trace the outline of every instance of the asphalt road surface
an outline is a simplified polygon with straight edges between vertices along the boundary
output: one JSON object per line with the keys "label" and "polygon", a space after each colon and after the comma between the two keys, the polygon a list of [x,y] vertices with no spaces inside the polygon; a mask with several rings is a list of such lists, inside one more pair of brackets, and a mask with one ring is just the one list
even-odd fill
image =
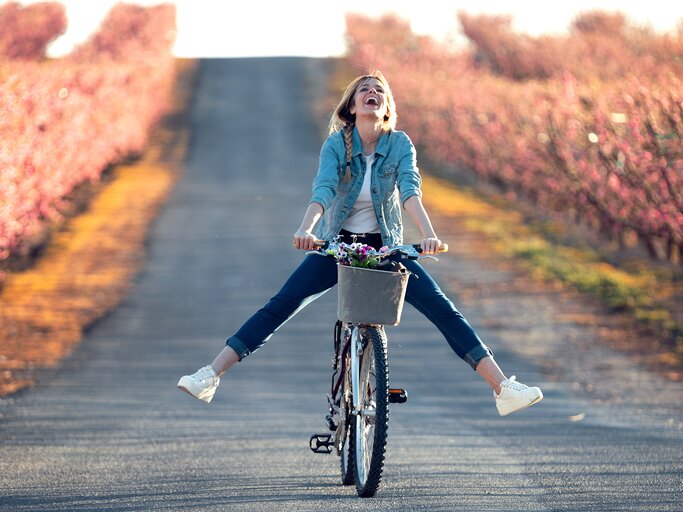
{"label": "asphalt road surface", "polygon": [[[523,412],[500,419],[487,385],[463,362],[453,355],[434,327],[407,305],[400,326],[388,328],[391,384],[408,389],[409,403],[392,406],[384,479],[376,498],[359,499],[352,488],[339,485],[338,457],[310,453],[308,435],[323,431],[337,291],[326,294],[281,328],[267,345],[226,375],[210,406],[176,390],[177,378],[208,363],[238,326],[271,296],[303,255],[291,249],[291,237],[306,207],[322,138],[318,101],[328,85],[329,60],[280,58],[211,60],[202,62],[191,118],[193,138],[181,179],[150,233],[148,261],[129,296],[118,309],[91,329],[75,353],[36,387],[0,401],[0,510],[23,511],[183,510],[204,511],[328,511],[333,510],[408,511],[683,511],[683,418],[681,389],[637,368],[628,369],[639,385],[606,375],[594,379],[613,399],[596,400],[567,380],[543,373],[540,356],[574,360],[562,337],[567,326],[554,323],[548,309],[563,309],[542,296],[496,297],[483,306],[461,301],[456,288],[447,291],[494,351],[505,372],[544,389],[545,401]],[[478,277],[477,257],[462,262],[450,254],[426,265],[447,284],[450,271]],[[500,279],[502,275],[481,272],[486,279]]]}

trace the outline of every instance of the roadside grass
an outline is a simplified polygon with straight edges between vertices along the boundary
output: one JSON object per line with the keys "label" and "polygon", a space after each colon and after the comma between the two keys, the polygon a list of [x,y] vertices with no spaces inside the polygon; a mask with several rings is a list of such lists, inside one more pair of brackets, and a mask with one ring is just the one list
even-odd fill
{"label": "roadside grass", "polygon": [[7,395],[32,385],[35,380],[35,369],[52,367],[73,350],[80,340],[85,329],[116,306],[125,295],[144,258],[146,237],[149,226],[173,186],[189,140],[189,132],[178,124],[189,102],[190,82],[196,67],[196,61],[178,59],[177,64],[178,79],[170,111],[156,128],[145,153],[134,161],[114,167],[106,181],[94,189],[85,209],[51,234],[39,256],[26,269],[8,272],[0,293],[0,396]]}
{"label": "roadside grass", "polygon": [[680,318],[681,270],[673,266],[656,266],[644,259],[630,261],[622,267],[607,263],[598,250],[585,246],[564,245],[555,241],[564,227],[558,223],[534,221],[530,223],[519,210],[502,198],[482,195],[467,187],[458,186],[442,178],[424,176],[425,201],[430,209],[437,209],[439,213],[456,217],[463,228],[484,235],[493,251],[518,263],[534,278],[542,282],[559,284],[596,297],[611,311],[628,313],[643,331],[639,350],[656,350],[656,363],[660,370],[673,380],[683,380],[683,325]]}

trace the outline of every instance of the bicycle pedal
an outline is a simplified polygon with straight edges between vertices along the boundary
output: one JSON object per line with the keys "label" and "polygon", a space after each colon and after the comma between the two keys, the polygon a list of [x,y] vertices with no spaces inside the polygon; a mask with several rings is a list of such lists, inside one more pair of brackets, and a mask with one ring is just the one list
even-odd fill
{"label": "bicycle pedal", "polygon": [[309,444],[310,449],[315,453],[319,453],[328,454],[332,453],[333,448],[335,443],[332,434],[315,434],[310,437]]}
{"label": "bicycle pedal", "polygon": [[389,389],[389,403],[405,403],[408,399],[407,391],[403,389]]}

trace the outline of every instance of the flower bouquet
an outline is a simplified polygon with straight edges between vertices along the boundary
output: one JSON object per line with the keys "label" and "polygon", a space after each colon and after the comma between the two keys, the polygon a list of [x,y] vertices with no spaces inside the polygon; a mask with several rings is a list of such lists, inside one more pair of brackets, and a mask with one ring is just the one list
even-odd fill
{"label": "flower bouquet", "polygon": [[334,242],[325,250],[325,254],[332,256],[335,258],[339,265],[346,266],[375,269],[380,262],[382,255],[388,251],[388,247],[384,246],[378,250],[369,245],[356,242],[349,244],[342,242],[338,243]]}

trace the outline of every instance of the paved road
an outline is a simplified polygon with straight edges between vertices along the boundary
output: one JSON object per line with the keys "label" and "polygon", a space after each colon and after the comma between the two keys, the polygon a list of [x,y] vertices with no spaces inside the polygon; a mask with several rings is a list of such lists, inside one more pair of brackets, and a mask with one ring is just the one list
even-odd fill
{"label": "paved road", "polygon": [[[546,392],[545,402],[521,414],[499,418],[487,387],[449,349],[432,326],[408,306],[401,327],[389,329],[392,383],[409,389],[410,402],[393,407],[384,482],[376,499],[360,500],[351,489],[338,485],[338,458],[309,453],[307,435],[322,430],[336,295],[329,292],[281,329],[267,346],[226,376],[212,404],[206,406],[175,390],[177,378],[211,359],[229,334],[273,293],[301,256],[290,249],[290,236],[305,209],[322,134],[312,112],[325,86],[330,63],[321,59],[280,59],[210,60],[203,62],[192,118],[193,138],[183,175],[150,236],[148,262],[122,307],[96,325],[75,353],[36,388],[0,402],[0,510],[27,511],[175,510],[284,511],[374,510],[393,511],[614,511],[680,511],[683,507],[683,439],[680,389],[654,379],[653,397],[666,393],[671,403],[651,413],[646,404],[633,408],[627,395],[618,404],[598,403],[575,391],[568,382],[544,377],[535,355],[513,337],[538,336],[533,325],[493,328],[485,313],[520,317],[530,298],[500,297],[506,306],[480,310],[467,303],[461,307],[495,351],[504,368],[526,382],[539,383]],[[476,257],[462,263],[450,255],[432,267],[439,277],[458,270],[477,276]],[[542,319],[549,348],[557,345],[562,326]],[[618,395],[619,382],[604,383]]]}

